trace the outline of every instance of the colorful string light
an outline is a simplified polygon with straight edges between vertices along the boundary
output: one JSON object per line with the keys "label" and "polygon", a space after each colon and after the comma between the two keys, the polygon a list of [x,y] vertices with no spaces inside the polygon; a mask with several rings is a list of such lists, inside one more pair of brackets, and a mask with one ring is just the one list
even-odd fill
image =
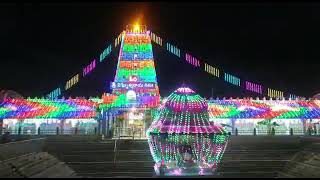
{"label": "colorful string light", "polygon": [[220,73],[219,69],[215,68],[210,65],[206,63],[205,64],[205,71],[214,76],[219,77],[220,77],[219,71]]}
{"label": "colorful string light", "polygon": [[36,119],[41,118],[59,118],[63,119],[70,118],[92,118],[96,117],[96,107],[98,107],[98,103],[94,102],[90,100],[82,99],[67,99],[66,100],[60,99],[53,100],[45,99],[5,99],[1,105],[0,112],[0,119],[6,119],[10,118],[15,119],[21,119],[32,118]]}
{"label": "colorful string light", "polygon": [[58,88],[54,90],[47,95],[47,98],[52,99],[54,99],[60,96],[61,94],[61,90],[62,89]]}
{"label": "colorful string light", "polygon": [[124,32],[124,31],[120,33],[116,39],[115,37],[115,47],[116,47],[121,43]]}
{"label": "colorful string light", "polygon": [[100,55],[100,62],[101,62],[111,53],[112,49],[111,43]]}
{"label": "colorful string light", "polygon": [[281,91],[268,88],[267,92],[268,91],[267,93],[269,97],[274,98],[283,98],[284,96],[283,97],[283,92]]}
{"label": "colorful string light", "polygon": [[[306,100],[263,100],[241,99],[234,99],[230,100],[208,100],[208,110],[210,119],[291,119],[320,119],[320,100],[314,100],[310,101]],[[2,103],[0,105],[0,118],[38,118],[38,114],[47,114],[53,111],[60,112],[51,117],[63,117],[63,115],[66,110],[73,110],[73,115],[71,114],[67,117],[74,118],[83,112],[84,109],[88,109],[92,113],[96,110],[92,107],[99,107],[103,109],[113,108],[130,107],[127,99],[125,93],[119,95],[113,94],[104,94],[101,99],[66,99],[68,100],[58,99],[53,100],[45,99],[7,99]],[[151,96],[142,96],[138,102],[137,107],[145,107],[150,108],[158,106],[160,100]],[[176,106],[176,111],[182,111],[185,106]],[[67,107],[68,103],[75,108]],[[25,114],[26,116],[20,115]],[[82,106],[77,106],[78,104]]]}
{"label": "colorful string light", "polygon": [[67,90],[73,86],[77,83],[79,82],[79,74],[78,74],[74,76],[69,80],[67,81],[65,86],[65,90]]}
{"label": "colorful string light", "polygon": [[240,78],[237,77],[229,74],[228,73],[224,73],[224,80],[227,82],[237,86],[240,86]]}
{"label": "colorful string light", "polygon": [[174,46],[169,43],[166,43],[166,47],[167,51],[168,51],[177,56],[178,57],[180,57],[180,49]]}
{"label": "colorful string light", "polygon": [[92,62],[83,69],[83,77],[84,77],[94,69],[95,69],[96,65],[96,61],[95,58]]}
{"label": "colorful string light", "polygon": [[151,40],[157,44],[161,46],[162,46],[162,38],[161,38],[152,32],[150,32]]}
{"label": "colorful string light", "polygon": [[186,61],[196,67],[200,67],[200,61],[196,58],[187,53],[185,55]]}
{"label": "colorful string light", "polygon": [[320,119],[320,107],[317,101],[289,100],[263,100],[241,99],[234,99],[232,100],[210,100],[208,103],[209,110],[209,114],[211,119]]}
{"label": "colorful string light", "polygon": [[261,94],[262,94],[262,86],[248,81],[245,81],[246,90],[254,92]]}
{"label": "colorful string light", "polygon": [[158,112],[155,118],[147,132],[148,141],[151,153],[155,162],[155,168],[156,172],[164,172],[164,175],[191,175],[192,173],[199,174],[199,173],[204,174],[209,172],[212,173],[220,161],[225,150],[228,139],[228,133],[220,126],[215,125],[209,121],[208,109],[208,105],[205,99],[202,98],[189,88],[184,87],[178,89],[169,96],[164,99],[158,110]]}

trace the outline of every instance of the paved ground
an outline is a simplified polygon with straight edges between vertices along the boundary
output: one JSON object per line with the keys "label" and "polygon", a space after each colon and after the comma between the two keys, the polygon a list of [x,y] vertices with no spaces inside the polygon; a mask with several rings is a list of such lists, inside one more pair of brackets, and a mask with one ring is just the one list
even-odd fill
{"label": "paved ground", "polygon": [[[70,167],[74,169],[77,175],[85,177],[155,177],[153,167],[154,163],[151,156],[148,145],[146,140],[122,140],[117,143],[118,154],[113,153],[115,140],[107,140],[103,142],[97,142],[77,140],[76,141],[68,140],[49,140],[47,145],[49,153],[56,154],[59,159],[67,163]],[[314,140],[303,140],[299,137],[283,136],[270,137],[256,136],[233,136],[230,140],[216,176],[214,177],[276,177],[278,171],[281,171],[285,164],[297,152],[301,150],[302,146]],[[319,138],[314,139],[319,141]]]}

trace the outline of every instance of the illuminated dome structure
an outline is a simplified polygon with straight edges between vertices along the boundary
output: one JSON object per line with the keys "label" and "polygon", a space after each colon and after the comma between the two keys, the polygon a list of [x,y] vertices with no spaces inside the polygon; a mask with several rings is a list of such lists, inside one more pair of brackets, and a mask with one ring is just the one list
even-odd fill
{"label": "illuminated dome structure", "polygon": [[155,163],[154,167],[157,175],[167,175],[171,176],[180,175],[210,175],[214,173],[216,168],[222,157],[227,144],[229,135],[228,134],[223,127],[215,125],[209,121],[208,106],[206,100],[201,97],[189,88],[184,87],[178,89],[163,101],[158,110],[158,112],[147,132],[149,146]]}

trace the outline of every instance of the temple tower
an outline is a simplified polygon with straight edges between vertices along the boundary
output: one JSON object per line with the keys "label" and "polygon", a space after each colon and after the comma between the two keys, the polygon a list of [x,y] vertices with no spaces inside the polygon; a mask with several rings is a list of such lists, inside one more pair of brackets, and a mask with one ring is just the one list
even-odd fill
{"label": "temple tower", "polygon": [[126,29],[122,35],[118,61],[116,73],[114,81],[115,82],[111,82],[112,93],[120,97],[118,98],[126,101],[126,107],[157,107],[160,99],[159,90],[158,86],[153,55],[150,33],[150,31],[148,31],[146,26],[138,25],[127,25]]}

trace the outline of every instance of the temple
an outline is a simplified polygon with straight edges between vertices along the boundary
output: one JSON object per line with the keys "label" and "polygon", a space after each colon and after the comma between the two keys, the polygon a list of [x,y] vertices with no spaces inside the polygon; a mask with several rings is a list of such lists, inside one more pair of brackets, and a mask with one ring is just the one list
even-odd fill
{"label": "temple", "polygon": [[[32,135],[41,134],[102,134],[106,136],[120,138],[125,137],[146,138],[146,131],[150,127],[152,120],[157,114],[157,108],[166,98],[161,98],[158,85],[153,52],[152,41],[162,46],[162,40],[157,37],[144,26],[140,25],[128,25],[118,38],[120,49],[118,57],[117,68],[114,80],[110,85],[112,92],[103,94],[99,97],[86,99],[82,98],[25,98],[18,96],[2,96],[0,103],[0,113],[1,133],[9,132],[13,134],[28,134]],[[308,100],[302,99],[254,99],[207,99],[208,107],[209,121],[222,125],[232,134],[241,135],[265,135],[269,134],[280,135],[291,135],[316,134],[320,132],[320,102],[317,98]],[[78,76],[68,84],[68,89],[78,80]],[[176,52],[170,45],[170,52],[175,52],[180,58],[180,50]],[[53,93],[61,94],[60,88]],[[196,62],[197,67],[200,67],[200,63]],[[110,46],[107,51],[110,52]]]}

